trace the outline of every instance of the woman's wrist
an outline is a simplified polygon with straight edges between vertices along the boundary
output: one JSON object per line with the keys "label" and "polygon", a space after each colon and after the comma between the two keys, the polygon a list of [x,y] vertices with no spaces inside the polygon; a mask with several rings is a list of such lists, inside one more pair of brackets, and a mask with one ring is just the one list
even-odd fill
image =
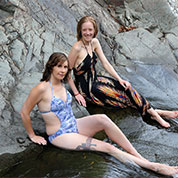
{"label": "woman's wrist", "polygon": [[78,93],[74,94],[75,97],[79,95],[81,93],[77,92]]}
{"label": "woman's wrist", "polygon": [[30,139],[34,138],[35,136],[35,134],[30,134],[28,135]]}

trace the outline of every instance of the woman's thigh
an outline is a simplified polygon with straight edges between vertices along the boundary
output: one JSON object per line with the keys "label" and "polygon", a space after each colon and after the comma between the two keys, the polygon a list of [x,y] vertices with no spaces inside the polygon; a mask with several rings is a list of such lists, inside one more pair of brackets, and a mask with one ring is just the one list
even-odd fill
{"label": "woman's thigh", "polygon": [[106,115],[102,114],[94,114],[96,115],[92,115],[77,119],[77,124],[78,130],[80,134],[92,137],[93,136],[98,132],[104,129],[105,126],[107,122],[108,123],[109,119]]}
{"label": "woman's thigh", "polygon": [[57,137],[52,141],[52,144],[56,146],[64,149],[75,150],[88,150],[99,151],[107,153],[114,151],[116,148],[110,144],[103,141],[101,141],[97,139],[86,136],[76,133],[66,133],[68,134],[64,134]]}

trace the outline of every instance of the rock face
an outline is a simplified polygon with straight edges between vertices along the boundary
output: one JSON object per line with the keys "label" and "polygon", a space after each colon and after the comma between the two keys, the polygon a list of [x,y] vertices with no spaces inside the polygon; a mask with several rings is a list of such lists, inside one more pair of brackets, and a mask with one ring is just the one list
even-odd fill
{"label": "rock face", "polygon": [[[91,15],[96,18],[99,26],[99,32],[98,37],[102,45],[105,55],[121,76],[125,79],[130,81],[134,87],[152,103],[153,107],[165,109],[178,109],[178,103],[178,20],[176,8],[177,4],[170,1],[162,0],[130,0],[120,1],[112,0],[108,1],[102,0],[81,1],[77,0],[35,0],[31,1],[25,0],[1,0],[0,5],[0,109],[0,133],[1,137],[0,150],[0,155],[7,153],[18,153],[26,150],[27,146],[31,143],[28,139],[22,124],[20,116],[20,109],[29,92],[40,80],[44,66],[49,57],[53,52],[60,51],[68,54],[72,45],[76,40],[76,26],[77,22],[82,16]],[[174,127],[167,132],[163,133],[159,133],[159,139],[150,137],[149,126],[146,127],[149,140],[145,136],[143,141],[147,143],[153,139],[159,144],[164,144],[166,139],[172,140],[168,132],[174,132],[174,137],[178,137],[175,123],[173,123]],[[44,135],[45,130],[41,117],[36,108],[31,116],[34,130]],[[81,107],[74,101],[73,106],[76,117],[80,117],[89,114],[87,110]],[[99,63],[98,65],[100,72],[107,75]],[[125,124],[129,126],[131,121],[127,122],[120,125],[124,130]],[[169,147],[178,149],[177,144],[172,143]],[[119,29],[123,29],[119,34]],[[129,137],[128,129],[126,133]],[[171,151],[173,156],[175,151]],[[135,142],[136,146],[140,145]],[[139,115],[136,119],[140,119]]]}

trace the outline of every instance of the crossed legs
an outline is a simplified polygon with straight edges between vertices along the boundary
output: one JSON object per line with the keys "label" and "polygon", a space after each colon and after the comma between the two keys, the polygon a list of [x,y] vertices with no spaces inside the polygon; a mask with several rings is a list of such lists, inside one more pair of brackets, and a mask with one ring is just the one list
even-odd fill
{"label": "crossed legs", "polygon": [[[128,140],[119,128],[106,116],[102,114],[97,115],[87,116],[80,119],[77,119],[77,125],[79,130],[79,134],[75,133],[70,133],[61,135],[55,138],[52,142],[53,145],[66,149],[77,150],[90,150],[103,152],[113,156],[117,159],[123,162],[134,162],[140,166],[165,175],[173,175],[178,173],[178,167],[173,167],[162,164],[156,163],[151,162],[142,157],[135,149]],[[100,130],[104,130],[109,137],[115,142],[128,152],[128,153],[122,151],[110,144],[91,137]]]}
{"label": "crossed legs", "polygon": [[162,117],[174,119],[174,118],[178,117],[178,111],[174,111],[162,110],[150,108],[148,111],[149,114],[151,114],[151,117],[152,119],[157,121],[161,125],[166,128],[169,128],[170,126],[171,125],[162,118]]}
{"label": "crossed legs", "polygon": [[[170,111],[166,110],[154,109],[152,107],[148,109],[147,112],[151,115],[151,119],[155,120],[162,126],[166,128],[169,128],[170,126],[171,125],[162,118],[168,118],[173,119],[177,117],[178,117],[178,111]],[[142,106],[141,108],[144,109],[149,107],[149,102],[142,96],[132,87],[129,88],[129,89],[125,91],[127,95],[130,99],[133,102],[129,103],[130,106],[130,103],[133,108],[135,107],[140,110],[140,105],[141,106]],[[131,104],[134,103],[133,105]],[[126,102],[125,104],[127,104]]]}

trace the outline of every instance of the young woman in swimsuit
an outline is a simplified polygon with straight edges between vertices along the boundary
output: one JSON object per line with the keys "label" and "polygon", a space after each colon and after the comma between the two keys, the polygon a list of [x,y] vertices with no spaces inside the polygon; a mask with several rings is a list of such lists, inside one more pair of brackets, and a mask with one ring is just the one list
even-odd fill
{"label": "young woman in swimsuit", "polygon": [[[117,73],[108,61],[105,56],[103,52],[100,44],[96,36],[98,32],[98,28],[95,19],[89,16],[84,16],[86,17],[81,18],[77,26],[77,42],[75,42],[70,52],[68,57],[70,65],[70,69],[73,69],[74,74],[75,78],[75,84],[71,76],[68,82],[72,89],[76,99],[81,105],[86,106],[86,101],[102,106],[106,107],[121,108],[125,108],[129,106],[134,108],[138,110],[138,111],[144,119],[151,119],[155,120],[162,126],[166,128],[170,127],[170,124],[161,117],[170,118],[174,118],[178,117],[178,111],[172,111],[153,109],[147,100],[142,96],[132,87],[130,83],[122,79]],[[102,64],[105,69],[113,78],[107,77],[101,75],[97,75],[95,65],[97,62],[97,58],[99,58]]]}
{"label": "young woman in swimsuit", "polygon": [[[154,163],[147,160],[140,155],[131,144],[122,132],[106,115],[102,114],[93,115],[84,117],[83,118],[75,119],[71,107],[72,96],[65,88],[63,82],[68,77],[69,69],[69,63],[67,57],[62,53],[53,53],[50,57],[46,65],[44,73],[40,83],[32,89],[22,108],[21,113],[22,121],[30,139],[35,143],[45,145],[48,143],[43,137],[36,135],[32,127],[30,116],[32,109],[37,105],[41,113],[44,120],[46,126],[46,130],[48,137],[50,143],[57,147],[65,149],[74,150],[87,150],[98,151],[106,153],[125,163],[129,162],[133,162],[139,165],[144,168],[149,169],[158,173],[165,175],[174,175],[178,173],[178,166],[170,166],[158,163]],[[116,143],[128,152],[121,151],[116,147],[110,144],[100,140],[92,138],[95,134],[103,129],[107,135]]]}

